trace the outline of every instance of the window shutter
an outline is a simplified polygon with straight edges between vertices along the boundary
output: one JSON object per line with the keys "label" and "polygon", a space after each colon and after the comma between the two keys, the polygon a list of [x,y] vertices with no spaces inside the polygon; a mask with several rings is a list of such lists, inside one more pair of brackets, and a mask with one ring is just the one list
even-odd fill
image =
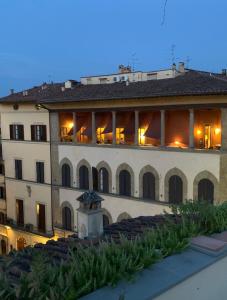
{"label": "window shutter", "polygon": [[182,202],[183,200],[183,184],[182,180],[179,176],[175,175],[174,175],[170,177],[169,182],[169,202],[172,203],[177,204]]}
{"label": "window shutter", "polygon": [[71,175],[70,166],[67,164],[63,164],[62,169],[62,186],[66,187],[70,187],[71,185]]}
{"label": "window shutter", "polygon": [[24,126],[22,125],[16,125],[18,126],[19,140],[24,140]]}
{"label": "window shutter", "polygon": [[42,232],[45,232],[46,230],[45,214],[45,205],[39,204],[39,208],[38,221],[38,230]]}
{"label": "window shutter", "polygon": [[155,179],[154,175],[150,172],[148,172],[143,175],[143,198],[153,200],[155,200]]}
{"label": "window shutter", "polygon": [[94,191],[98,191],[98,172],[96,168],[94,167],[92,167],[92,171],[93,183],[93,189]]}
{"label": "window shutter", "polygon": [[44,183],[44,162],[36,162],[36,170],[37,178],[37,182],[42,183]]}
{"label": "window shutter", "polygon": [[36,172],[37,178],[37,182],[40,182],[40,167],[39,162],[36,162]]}
{"label": "window shutter", "polygon": [[46,141],[46,125],[42,125],[40,126],[41,134],[41,141]]}
{"label": "window shutter", "polygon": [[20,225],[24,225],[24,211],[23,204],[23,200],[16,200],[17,216],[17,223]]}
{"label": "window shutter", "polygon": [[67,230],[72,230],[72,223],[71,212],[70,208],[66,207],[65,206],[62,210],[62,224],[64,229]]}
{"label": "window shutter", "polygon": [[119,175],[119,191],[120,195],[131,196],[131,177],[130,173],[126,170],[122,170]]}
{"label": "window shutter", "polygon": [[106,168],[102,168],[99,170],[99,174],[98,178],[99,182],[98,181],[99,190],[100,192],[109,193],[109,174]]}
{"label": "window shutter", "polygon": [[10,127],[10,139],[14,139],[15,138],[14,135],[14,125],[11,124]]}
{"label": "window shutter", "polygon": [[65,163],[62,167],[62,186],[65,186],[66,184],[66,176]]}
{"label": "window shutter", "polygon": [[22,161],[20,160],[15,160],[15,178],[18,179],[22,179]]}
{"label": "window shutter", "polygon": [[33,125],[31,125],[31,140],[34,141],[35,139],[35,126]]}
{"label": "window shutter", "polygon": [[83,189],[88,190],[89,188],[89,172],[87,167],[85,166],[81,166],[79,170],[79,185],[80,189]]}
{"label": "window shutter", "polygon": [[44,163],[42,162],[40,162],[40,182],[43,183],[44,183]]}

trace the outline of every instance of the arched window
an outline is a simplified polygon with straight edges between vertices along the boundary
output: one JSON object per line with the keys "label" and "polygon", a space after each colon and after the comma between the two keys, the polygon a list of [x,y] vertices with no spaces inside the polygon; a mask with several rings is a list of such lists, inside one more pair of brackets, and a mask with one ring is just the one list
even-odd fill
{"label": "arched window", "polygon": [[204,201],[209,203],[213,203],[214,199],[214,184],[208,179],[201,179],[198,184],[198,201]]}
{"label": "arched window", "polygon": [[87,167],[83,165],[79,169],[79,188],[82,189],[88,190],[89,188],[89,171]]}
{"label": "arched window", "polygon": [[65,164],[62,165],[62,186],[66,187],[70,187],[71,185],[71,174],[70,167],[69,165],[65,163]]}
{"label": "arched window", "polygon": [[105,169],[104,167],[99,170],[99,191],[105,193],[109,193],[109,174],[106,168]]}
{"label": "arched window", "polygon": [[63,207],[62,212],[62,224],[64,229],[67,230],[72,230],[72,220],[71,209],[68,207]]}
{"label": "arched window", "polygon": [[1,242],[1,253],[2,255],[6,255],[7,253],[7,246],[6,241],[2,239]]}
{"label": "arched window", "polygon": [[130,173],[126,170],[122,170],[121,172],[120,170],[119,177],[119,194],[122,195],[127,196],[131,196],[131,177]]}
{"label": "arched window", "polygon": [[103,225],[104,227],[110,224],[108,216],[107,216],[103,214]]}
{"label": "arched window", "polygon": [[120,214],[117,219],[117,222],[120,222],[124,220],[130,219],[131,217],[128,213],[124,212]]}
{"label": "arched window", "polygon": [[143,176],[143,198],[153,200],[155,200],[155,176],[150,172],[145,172]]}
{"label": "arched window", "polygon": [[183,199],[183,184],[182,180],[179,176],[175,175],[174,175],[170,177],[169,182],[169,202],[175,204],[177,204],[182,203]]}

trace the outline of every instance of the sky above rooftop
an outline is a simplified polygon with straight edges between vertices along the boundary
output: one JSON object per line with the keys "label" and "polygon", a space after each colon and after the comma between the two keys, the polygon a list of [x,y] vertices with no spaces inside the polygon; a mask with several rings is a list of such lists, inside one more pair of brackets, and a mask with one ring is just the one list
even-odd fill
{"label": "sky above rooftop", "polygon": [[171,66],[173,59],[177,62],[184,60],[189,68],[220,72],[222,68],[227,68],[227,40],[226,36],[227,20],[227,0],[168,0],[165,8],[165,0],[9,0],[0,0],[0,96],[7,95],[10,89],[21,90],[46,82],[52,81],[57,82],[69,79],[78,79],[82,76],[112,73],[116,72],[119,64],[133,65],[136,70],[155,70]]}

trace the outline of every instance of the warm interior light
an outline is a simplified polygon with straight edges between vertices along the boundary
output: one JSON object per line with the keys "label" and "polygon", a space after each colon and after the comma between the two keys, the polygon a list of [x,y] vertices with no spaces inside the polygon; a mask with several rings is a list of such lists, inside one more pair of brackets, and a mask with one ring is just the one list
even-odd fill
{"label": "warm interior light", "polygon": [[68,126],[70,129],[73,128],[74,125],[73,122],[70,122]]}
{"label": "warm interior light", "polygon": [[97,142],[99,143],[103,143],[104,141],[104,136],[103,132],[105,128],[103,127],[99,127],[98,129],[97,127],[96,134]]}
{"label": "warm interior light", "polygon": [[116,140],[117,144],[119,144],[124,143],[125,139],[125,134],[123,133],[124,129],[125,128],[116,128]]}
{"label": "warm interior light", "polygon": [[145,132],[145,128],[139,128],[138,132],[139,136],[139,143],[140,145],[144,145],[145,143],[145,135],[144,137]]}
{"label": "warm interior light", "polygon": [[201,135],[202,132],[199,128],[197,131],[197,135]]}
{"label": "warm interior light", "polygon": [[220,128],[215,128],[215,132],[216,136],[218,134],[220,134],[221,130]]}
{"label": "warm interior light", "polygon": [[175,143],[175,145],[179,146],[180,144],[180,142],[176,140],[174,143]]}
{"label": "warm interior light", "polygon": [[36,208],[37,213],[39,216],[40,207],[39,203],[38,205],[37,203]]}

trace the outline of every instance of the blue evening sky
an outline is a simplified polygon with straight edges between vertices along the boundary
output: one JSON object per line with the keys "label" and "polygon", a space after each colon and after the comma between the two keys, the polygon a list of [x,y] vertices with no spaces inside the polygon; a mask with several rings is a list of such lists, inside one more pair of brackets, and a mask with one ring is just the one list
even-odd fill
{"label": "blue evening sky", "polygon": [[55,82],[71,79],[79,79],[80,76],[110,73],[116,71],[119,64],[130,64],[134,61],[135,69],[146,70],[152,70],[169,67],[172,62],[171,46],[175,45],[175,54],[176,62],[185,61],[189,57],[189,67],[205,70],[218,71],[227,67],[227,0],[168,0],[166,8],[166,16],[164,25],[161,25],[165,0],[0,0],[0,96],[8,94],[10,88],[17,90],[28,88],[51,80]]}

